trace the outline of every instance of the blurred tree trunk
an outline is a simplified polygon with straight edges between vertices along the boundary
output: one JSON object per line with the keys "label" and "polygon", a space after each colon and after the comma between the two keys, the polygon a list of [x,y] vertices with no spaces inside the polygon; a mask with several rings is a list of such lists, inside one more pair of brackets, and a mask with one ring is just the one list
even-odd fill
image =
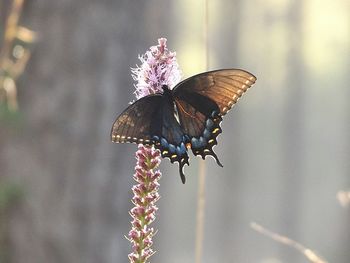
{"label": "blurred tree trunk", "polygon": [[[283,159],[283,174],[281,174],[283,191],[284,195],[281,201],[282,206],[279,213],[283,216],[281,227],[282,231],[288,236],[296,238],[300,233],[300,214],[302,209],[303,195],[304,190],[303,185],[303,179],[306,176],[304,172],[305,159],[304,138],[305,133],[304,129],[305,111],[304,101],[305,95],[303,59],[302,55],[303,39],[302,33],[303,15],[303,4],[302,0],[290,1],[287,15],[288,29],[288,38],[289,52],[286,63],[287,63],[288,72],[286,79],[285,87],[287,91],[285,99],[284,126],[285,128],[283,142]],[[297,262],[299,255],[287,247],[283,247],[280,256],[291,262]]]}
{"label": "blurred tree trunk", "polygon": [[[120,211],[128,211],[124,198],[128,193],[132,169],[123,165],[132,153],[121,149],[110,143],[109,131],[117,112],[122,110],[132,98],[132,82],[129,70],[130,65],[134,65],[137,58],[137,52],[146,48],[150,43],[139,43],[136,38],[148,39],[143,24],[146,2],[114,1],[50,1],[26,1],[22,23],[39,33],[39,40],[26,72],[18,83],[20,110],[23,116],[19,130],[7,129],[7,133],[3,133],[0,144],[1,164],[1,174],[21,185],[25,194],[20,207],[13,212],[9,220],[12,254],[12,262],[36,263],[41,262],[119,262],[127,260],[128,244],[121,233],[126,234],[129,224],[125,215],[119,215]],[[129,59],[130,53],[135,55]]]}
{"label": "blurred tree trunk", "polygon": [[[235,108],[231,115],[226,121],[231,123],[222,124],[230,131],[222,134],[219,139],[218,155],[224,166],[224,170],[216,166],[217,174],[208,174],[208,184],[211,185],[215,182],[216,194],[213,196],[207,196],[208,199],[216,200],[212,204],[223,204],[227,203],[227,196],[230,195],[230,208],[224,205],[214,205],[207,207],[208,213],[217,216],[217,223],[226,227],[221,228],[214,228],[210,236],[214,236],[214,240],[220,240],[220,242],[212,243],[207,255],[212,251],[226,251],[218,254],[217,262],[225,262],[228,256],[235,258],[235,261],[240,262],[240,253],[237,253],[234,248],[240,247],[240,237],[242,229],[238,223],[242,214],[237,213],[243,202],[242,197],[244,189],[242,185],[244,179],[240,176],[241,172],[242,156],[239,151],[242,147],[242,141],[239,137],[241,130],[242,113],[239,112],[239,108]],[[221,65],[209,65],[210,69],[221,68],[240,68],[239,41],[241,14],[243,11],[243,6],[241,0],[235,0],[221,3],[216,15],[222,19],[218,20],[224,23],[215,22],[216,28],[211,28],[210,37],[216,45],[213,49],[214,61],[219,61]],[[224,171],[226,171],[227,177],[221,178],[225,175]],[[213,13],[212,17],[216,17]]]}
{"label": "blurred tree trunk", "polygon": [[[345,235],[345,239],[341,242],[342,248],[343,251],[347,251],[347,252],[344,258],[350,259],[350,251],[348,248],[348,244],[350,244],[350,224],[348,223],[345,225],[346,229],[345,228],[344,233],[349,233]],[[346,185],[343,187],[348,191],[350,191],[350,163],[347,158],[348,157],[345,157],[344,162],[347,163],[347,171],[344,175],[346,179]],[[347,115],[344,121],[344,123],[348,123],[348,129],[344,129],[346,130],[350,130],[350,122],[349,124],[350,116],[350,105],[348,102],[347,104],[348,106],[347,111]],[[350,222],[350,209],[348,209],[345,213],[346,218],[345,222]],[[350,137],[348,136],[346,137],[348,138],[347,145],[347,151],[349,153],[344,156],[348,156],[350,155]],[[347,65],[345,68],[349,69],[350,67],[350,53],[348,53],[347,60]],[[346,82],[347,84],[350,83],[350,74],[346,74],[347,77]],[[350,98],[350,89],[348,89],[348,92],[346,98]],[[350,5],[348,5],[348,13],[350,13]],[[348,16],[348,22],[350,22],[350,18]]]}
{"label": "blurred tree trunk", "polygon": [[[345,236],[344,240],[340,240],[341,251],[346,251],[345,256],[344,254],[344,259],[350,259],[350,252],[349,248],[350,240],[350,223],[349,225],[350,219],[350,205],[349,203],[344,212],[345,219],[344,222],[344,230],[343,232]],[[343,163],[346,164],[344,176],[345,178],[345,184],[343,189],[350,192],[350,163],[348,157],[350,154],[350,137],[346,135],[347,139],[346,145],[347,144],[346,154],[344,156]],[[348,98],[350,98],[350,89],[347,87],[347,95],[345,95],[347,108],[344,121],[347,125],[344,130],[346,131],[350,130],[350,105],[348,102]],[[350,53],[348,53],[344,69],[349,69],[350,67]],[[350,75],[347,70],[346,71],[346,79],[345,77],[346,87],[350,82]],[[350,5],[348,5],[348,14],[350,11]],[[350,22],[350,18],[348,18],[349,23]]]}

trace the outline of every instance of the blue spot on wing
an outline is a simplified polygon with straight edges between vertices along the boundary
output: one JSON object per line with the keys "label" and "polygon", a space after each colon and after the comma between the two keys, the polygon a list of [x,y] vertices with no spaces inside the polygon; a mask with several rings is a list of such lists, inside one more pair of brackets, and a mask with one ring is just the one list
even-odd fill
{"label": "blue spot on wing", "polygon": [[164,148],[168,148],[168,143],[166,139],[165,138],[161,138],[161,142],[160,140],[161,144],[161,146]]}
{"label": "blue spot on wing", "polygon": [[203,133],[204,138],[207,140],[211,137],[211,133],[206,127]]}
{"label": "blue spot on wing", "polygon": [[178,155],[182,155],[186,153],[186,148],[183,142],[182,141],[181,145],[176,147],[176,152]]}
{"label": "blue spot on wing", "polygon": [[203,131],[202,136],[196,137],[192,137],[191,140],[191,148],[194,155],[200,155],[204,160],[207,155],[210,155],[214,157],[216,161],[219,166],[222,166],[217,156],[213,150],[213,146],[217,144],[217,140],[216,139],[218,135],[222,132],[220,125],[222,118],[218,114],[216,111],[213,111],[211,115],[212,116],[208,118],[205,123],[206,125]]}
{"label": "blue spot on wing", "polygon": [[[153,136],[153,141],[155,148],[159,149],[163,158],[169,158],[171,162],[171,163],[178,162],[179,164],[179,171],[182,182],[185,183],[185,176],[183,172],[183,168],[185,164],[189,165],[189,158],[187,152],[187,150],[183,141],[176,145],[177,144],[168,143],[167,139],[163,137],[159,138],[159,136]],[[182,139],[186,138],[187,140],[187,138],[183,136]]]}
{"label": "blue spot on wing", "polygon": [[176,152],[176,148],[173,144],[169,144],[168,146],[170,153],[175,153]]}
{"label": "blue spot on wing", "polygon": [[213,127],[214,123],[212,119],[207,119],[206,124],[206,128],[209,130]]}

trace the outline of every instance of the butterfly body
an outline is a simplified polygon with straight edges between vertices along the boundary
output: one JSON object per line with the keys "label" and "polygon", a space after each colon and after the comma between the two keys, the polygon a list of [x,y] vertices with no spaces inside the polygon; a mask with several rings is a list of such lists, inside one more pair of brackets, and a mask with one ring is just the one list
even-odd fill
{"label": "butterfly body", "polygon": [[175,88],[171,90],[166,85],[162,85],[163,93],[150,95],[142,98],[138,100],[128,107],[117,119],[112,128],[111,135],[112,141],[119,143],[129,142],[134,143],[142,143],[148,145],[153,145],[160,150],[163,158],[168,157],[172,163],[178,162],[180,175],[183,183],[185,182],[185,176],[183,172],[183,168],[185,164],[189,165],[189,161],[188,150],[191,149],[194,155],[200,155],[204,160],[207,155],[213,156],[219,166],[222,166],[213,150],[213,146],[217,144],[216,138],[222,131],[220,125],[222,118],[248,88],[255,82],[256,78],[251,74],[245,71],[237,69],[228,69],[202,73],[187,79],[177,84]]}

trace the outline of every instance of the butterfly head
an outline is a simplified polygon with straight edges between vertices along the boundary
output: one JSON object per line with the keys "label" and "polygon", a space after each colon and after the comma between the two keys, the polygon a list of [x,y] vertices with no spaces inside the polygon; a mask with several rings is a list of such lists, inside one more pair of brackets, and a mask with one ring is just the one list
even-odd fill
{"label": "butterfly head", "polygon": [[172,92],[169,87],[170,86],[164,85],[162,85],[163,95],[168,97],[172,97]]}
{"label": "butterfly head", "polygon": [[168,86],[164,84],[165,85],[162,85],[163,92],[165,93],[166,92],[170,92],[170,90]]}

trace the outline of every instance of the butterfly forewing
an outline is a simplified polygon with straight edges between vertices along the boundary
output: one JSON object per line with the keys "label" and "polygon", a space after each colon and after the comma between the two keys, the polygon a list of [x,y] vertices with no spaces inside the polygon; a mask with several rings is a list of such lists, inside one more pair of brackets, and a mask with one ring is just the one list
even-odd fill
{"label": "butterfly forewing", "polygon": [[198,93],[209,98],[217,104],[220,110],[220,115],[222,116],[226,114],[238,100],[256,81],[256,77],[250,73],[239,69],[222,69],[224,70],[219,70],[202,73],[189,78],[178,84],[174,89],[174,93],[175,97],[180,96],[185,91]]}
{"label": "butterfly forewing", "polygon": [[151,144],[151,125],[155,115],[159,111],[160,103],[163,97],[160,95],[152,95],[140,99],[135,102],[131,105],[122,113],[119,116],[115,121],[112,127],[111,134],[111,138],[113,142],[120,143],[136,143]]}

